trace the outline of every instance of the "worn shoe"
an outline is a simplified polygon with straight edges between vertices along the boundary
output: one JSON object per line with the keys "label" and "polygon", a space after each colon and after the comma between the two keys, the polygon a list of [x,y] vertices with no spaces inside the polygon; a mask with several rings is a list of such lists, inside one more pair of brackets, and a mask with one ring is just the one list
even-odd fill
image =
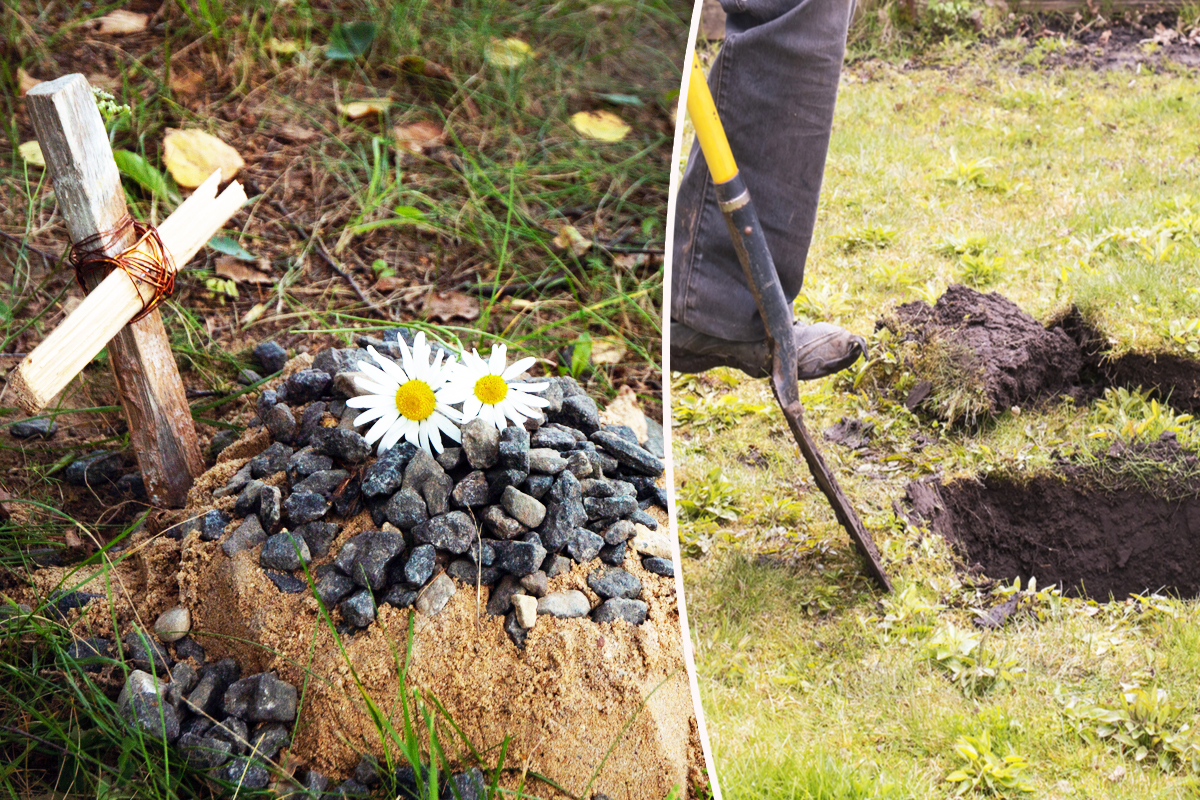
{"label": "worn shoe", "polygon": [[[738,342],[720,339],[699,332],[672,320],[670,327],[671,370],[679,372],[697,373],[719,366],[734,367],[755,378],[769,377],[771,369],[771,352],[766,338],[751,342]],[[867,357],[867,343],[864,338],[828,323],[806,325],[796,322],[793,328],[798,358],[798,380],[811,380],[834,374],[852,365],[861,357]]]}

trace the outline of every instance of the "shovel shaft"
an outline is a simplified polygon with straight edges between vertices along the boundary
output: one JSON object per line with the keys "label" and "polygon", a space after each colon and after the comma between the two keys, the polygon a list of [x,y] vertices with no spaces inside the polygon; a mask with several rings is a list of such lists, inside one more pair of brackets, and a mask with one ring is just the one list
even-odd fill
{"label": "shovel shaft", "polygon": [[879,561],[879,555],[872,539],[837,483],[803,422],[803,408],[799,399],[792,309],[783,291],[758,217],[746,186],[739,173],[698,59],[694,58],[690,74],[687,107],[713,181],[717,201],[726,221],[734,247],[763,320],[772,351],[772,386],[778,402],[816,483],[830,503],[838,520],[865,557],[871,574],[885,591],[892,591],[892,586]]}

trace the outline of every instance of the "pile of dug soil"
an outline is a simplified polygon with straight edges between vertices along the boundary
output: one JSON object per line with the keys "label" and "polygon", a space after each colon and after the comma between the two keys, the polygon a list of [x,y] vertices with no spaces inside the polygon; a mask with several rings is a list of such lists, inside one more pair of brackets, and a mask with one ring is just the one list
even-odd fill
{"label": "pile of dug soil", "polygon": [[[351,541],[382,528],[406,539],[402,551],[411,554],[427,542],[437,542],[434,577],[410,589],[398,576],[394,602],[368,585],[370,620],[359,620],[342,604],[322,603],[307,584],[304,566],[290,573],[264,568],[264,536],[237,536],[250,517],[269,519],[264,535],[285,525],[303,506],[286,502],[306,478],[283,467],[256,480],[258,493],[237,512],[250,483],[222,493],[254,464],[275,462],[278,437],[329,429],[349,430],[330,413],[345,403],[332,394],[298,400],[294,426],[254,427],[220,453],[217,464],[197,480],[183,514],[158,520],[136,535],[113,571],[81,584],[77,575],[64,584],[102,596],[70,616],[79,637],[123,636],[134,624],[147,631],[158,614],[178,604],[191,610],[192,632],[183,642],[202,645],[205,664],[231,657],[245,674],[271,672],[302,690],[297,724],[285,761],[318,771],[336,781],[352,774],[364,754],[383,758],[376,710],[400,728],[400,694],[417,690],[438,701],[478,749],[496,748],[509,736],[507,764],[543,774],[571,792],[600,791],[615,797],[658,797],[702,783],[702,756],[683,657],[672,565],[663,556],[666,514],[646,499],[625,510],[626,489],[651,499],[660,495],[614,459],[627,445],[595,435],[604,446],[562,445],[597,467],[576,506],[588,510],[556,552],[531,530],[507,543],[482,526],[472,535],[476,548],[458,556],[444,551],[425,523],[399,529],[390,523],[388,496],[340,505],[333,486],[322,519],[336,532],[308,553],[307,575],[326,578],[346,575],[334,562]],[[565,618],[539,613],[532,628],[520,629],[510,607],[488,613],[498,589],[524,594],[503,556],[518,547],[542,553],[556,568],[527,590],[540,598],[567,593],[583,602],[582,613]],[[609,592],[597,582],[597,573],[616,570],[637,587],[636,600],[622,600],[624,614],[602,614]],[[34,601],[62,588],[67,568],[39,569],[25,599]],[[637,541],[604,542],[620,519],[603,519],[610,506],[639,521]],[[272,387],[277,404],[289,379],[311,369],[315,360],[305,355],[291,361]],[[459,453],[442,474],[456,489],[473,467]],[[498,483],[505,479],[498,464],[482,488],[499,510]],[[538,486],[553,511],[549,483],[526,470],[522,490]],[[362,483],[375,460],[354,464],[333,460]],[[448,581],[452,592],[431,606],[419,598]],[[412,619],[411,660],[405,685],[400,680]],[[474,582],[462,567],[466,557],[479,559]],[[432,507],[434,489],[422,487],[423,507]],[[169,657],[184,663],[189,657],[172,644]],[[646,458],[643,449],[633,444],[629,457]],[[387,574],[402,575],[403,558]],[[331,381],[324,391],[334,392],[344,381]],[[538,794],[555,797],[554,791],[539,785]],[[302,413],[319,402],[321,414]],[[485,563],[492,548],[496,566]]]}
{"label": "pile of dug soil", "polygon": [[963,285],[951,285],[933,307],[920,300],[897,307],[891,316],[877,321],[877,328],[886,327],[905,340],[918,342],[928,383],[916,386],[909,402],[914,407],[929,397],[935,400],[942,387],[937,383],[950,381],[975,389],[982,397],[986,414],[994,414],[1066,391],[1077,384],[1083,361],[1078,345],[1062,330],[1045,328],[1013,302],[997,293],[984,294]]}
{"label": "pile of dug soil", "polygon": [[1085,400],[1100,395],[1106,387],[1142,388],[1154,391],[1163,401],[1186,412],[1200,411],[1200,360],[1167,353],[1109,353],[1107,338],[1088,323],[1077,309],[1070,309],[1044,326],[1010,300],[997,293],[984,294],[963,285],[951,285],[932,307],[922,300],[900,305],[891,314],[876,321],[876,329],[887,328],[901,340],[905,365],[919,380],[901,399],[907,405],[951,422],[964,421],[970,424],[1016,407],[1024,408],[1060,395]]}
{"label": "pile of dug soil", "polygon": [[1066,593],[1102,601],[1150,592],[1170,593],[1188,598],[1200,596],[1200,478],[1196,477],[1197,458],[1170,447],[1155,447],[1139,453],[1116,447],[1108,458],[1114,461],[1133,458],[1158,460],[1164,477],[1140,482],[1116,477],[1104,464],[1088,466],[1066,465],[1057,473],[1016,478],[1002,475],[909,483],[904,501],[914,520],[950,541],[969,570],[1000,581],[1037,579],[1038,586],[1060,584]]}

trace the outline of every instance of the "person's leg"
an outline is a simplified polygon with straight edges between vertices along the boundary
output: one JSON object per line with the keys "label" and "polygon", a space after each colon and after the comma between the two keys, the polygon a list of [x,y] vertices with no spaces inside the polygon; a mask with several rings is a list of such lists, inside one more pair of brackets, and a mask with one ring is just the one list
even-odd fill
{"label": "person's leg", "polygon": [[[806,258],[813,232],[853,0],[721,0],[728,14],[727,37],[709,75],[709,83],[736,161],[753,198],[787,299],[793,301],[801,289]],[[672,267],[672,367],[692,371],[725,342],[761,343],[766,333],[715,199],[711,179],[698,145],[692,151],[680,188],[676,213]],[[866,343],[830,325],[805,332],[798,327],[797,338],[806,337],[801,350],[825,348],[815,357],[828,371],[843,361],[855,361]]]}

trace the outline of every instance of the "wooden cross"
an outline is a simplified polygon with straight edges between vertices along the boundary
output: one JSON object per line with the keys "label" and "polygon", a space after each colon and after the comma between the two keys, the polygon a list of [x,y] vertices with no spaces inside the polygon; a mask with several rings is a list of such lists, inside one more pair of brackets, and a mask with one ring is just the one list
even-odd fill
{"label": "wooden cross", "polygon": [[[183,507],[194,479],[205,468],[184,387],[158,310],[131,324],[155,291],[119,269],[106,276],[96,275],[88,281],[88,296],[7,378],[17,404],[30,415],[42,410],[106,345],[140,469],[150,501],[161,507]],[[70,238],[76,243],[117,230],[127,213],[124,192],[105,129],[87,80],[78,73],[34,86],[25,97]],[[219,197],[215,194],[221,177],[218,170],[157,228],[163,244],[181,268],[247,200],[241,185],[233,182]],[[105,237],[103,255],[113,258],[137,242],[134,231],[128,227],[120,237]]]}

